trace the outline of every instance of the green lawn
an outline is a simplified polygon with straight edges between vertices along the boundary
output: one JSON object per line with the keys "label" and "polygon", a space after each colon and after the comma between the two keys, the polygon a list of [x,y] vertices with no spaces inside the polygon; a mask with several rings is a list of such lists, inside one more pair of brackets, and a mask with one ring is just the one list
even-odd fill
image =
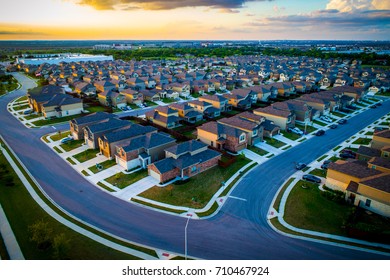
{"label": "green lawn", "polygon": [[64,149],[67,153],[68,152],[77,148],[81,147],[84,142],[84,140],[73,140],[75,141],[71,141],[60,145],[60,147]]}
{"label": "green lawn", "polygon": [[23,115],[23,117],[25,120],[29,120],[36,119],[40,117],[38,114],[32,114],[28,115]]}
{"label": "green lawn", "polygon": [[143,169],[138,171],[137,171],[130,174],[118,173],[104,180],[111,184],[121,189],[122,189],[144,178],[148,176],[148,171]]}
{"label": "green lawn", "polygon": [[341,148],[341,146],[335,146],[337,147],[333,148],[333,151],[335,151]]}
{"label": "green lawn", "polygon": [[315,168],[317,169],[315,169],[308,173],[310,174],[321,177],[326,178],[327,171],[326,170]]}
{"label": "green lawn", "polygon": [[371,138],[359,138],[356,140],[351,144],[367,145],[369,145],[372,140]]}
{"label": "green lawn", "polygon": [[197,130],[192,130],[194,131],[189,131],[182,133],[184,135],[190,138],[195,139],[197,138],[196,131]]}
{"label": "green lawn", "polygon": [[145,100],[144,103],[148,104],[146,105],[150,107],[151,106],[157,106],[158,104],[154,102],[147,100]]}
{"label": "green lawn", "polygon": [[315,120],[312,122],[321,126],[326,126],[327,124],[328,123],[324,123],[320,121],[316,120]]}
{"label": "green lawn", "polygon": [[58,131],[58,133],[51,136],[50,137],[53,141],[57,141],[62,139],[66,137],[70,134],[70,133],[69,129],[68,131]]}
{"label": "green lawn", "polygon": [[273,206],[275,210],[279,212],[279,208],[281,199],[282,199],[284,193],[287,188],[295,178],[293,177],[292,177],[285,183],[278,193],[277,198],[276,198]]}
{"label": "green lawn", "polygon": [[99,164],[103,167],[102,168],[100,171],[96,166],[97,165],[95,165],[91,167],[89,167],[89,170],[96,174],[97,173],[106,169],[115,165],[116,165],[116,161],[114,159],[112,160],[107,160]]}
{"label": "green lawn", "polygon": [[[306,132],[309,133],[313,132],[317,130],[315,127],[308,125],[306,125]],[[305,131],[305,125],[298,124],[294,125],[303,131]]]}
{"label": "green lawn", "polygon": [[[74,231],[58,222],[46,213],[32,198],[13,170],[5,159],[0,153],[0,203],[7,215],[8,220],[10,224],[25,258],[28,260],[51,260],[56,258],[53,255],[54,250],[50,246],[47,250],[38,249],[36,245],[31,239],[31,235],[28,228],[38,221],[42,220],[47,222],[49,228],[52,229],[52,237],[64,234],[69,243],[69,248],[77,248],[77,250],[70,249],[66,251],[62,258],[74,260],[111,260],[136,259],[136,258],[105,246],[94,241]],[[12,187],[9,182],[13,183]]]}
{"label": "green lawn", "polygon": [[113,190],[101,182],[98,182],[97,185],[110,192],[115,192],[115,190]]}
{"label": "green lawn", "polygon": [[[291,225],[299,228],[341,235],[345,235],[345,230],[343,227],[352,210],[353,207],[332,201],[323,196],[318,188],[318,184],[307,182],[300,180],[294,187],[290,193],[287,200],[285,209],[284,220]],[[303,185],[306,188],[302,188]]]}
{"label": "green lawn", "polygon": [[370,135],[368,136],[375,134],[371,131],[367,132],[366,131],[365,135]]}
{"label": "green lawn", "polygon": [[382,122],[378,125],[387,126],[389,126],[390,123],[388,122]]}
{"label": "green lawn", "polygon": [[266,143],[276,148],[280,148],[286,145],[287,144],[274,138],[270,138],[266,140]]}
{"label": "green lawn", "polygon": [[15,110],[24,110],[29,108],[31,107],[27,104],[23,105],[16,105],[12,108]]}
{"label": "green lawn", "polygon": [[61,151],[58,147],[54,146],[53,149],[58,153],[63,153],[62,150]]}
{"label": "green lawn", "polygon": [[67,161],[73,165],[77,165],[76,164],[72,159],[72,158],[69,157],[65,159],[67,160]]}
{"label": "green lawn", "polygon": [[317,159],[318,162],[322,161],[323,159],[327,157],[327,155],[324,155]]}
{"label": "green lawn", "polygon": [[143,197],[160,202],[172,205],[202,209],[209,201],[212,197],[221,187],[223,182],[225,182],[242,167],[251,161],[243,157],[237,157],[237,161],[227,168],[223,168],[218,166],[205,171],[191,178],[185,183],[181,182],[176,184],[171,184],[165,187],[159,187],[155,186],[139,195]]}
{"label": "green lawn", "polygon": [[88,149],[75,155],[72,157],[74,158],[81,163],[89,160],[95,158],[98,151],[97,149]]}
{"label": "green lawn", "polygon": [[285,131],[281,133],[283,134],[282,135],[287,138],[294,141],[302,137],[302,136],[295,133]]}
{"label": "green lawn", "polygon": [[27,101],[27,96],[23,96],[18,98],[14,101],[17,102]]}
{"label": "green lawn", "polygon": [[330,161],[335,162],[339,160],[341,160],[341,158],[335,156],[331,156],[333,157],[329,158]]}
{"label": "green lawn", "polygon": [[376,94],[379,96],[390,96],[390,91],[388,91],[386,92]]}
{"label": "green lawn", "polygon": [[79,114],[81,115],[76,115],[59,118],[55,118],[48,120],[40,120],[33,122],[34,125],[39,126],[49,125],[59,123],[66,122],[71,120],[75,118],[81,117],[83,115]]}
{"label": "green lawn", "polygon": [[87,110],[91,113],[98,112],[102,112],[106,110],[108,108],[106,108],[102,106],[91,106],[84,109]]}
{"label": "green lawn", "polygon": [[342,118],[346,116],[347,115],[340,112],[331,112],[331,114],[336,115],[334,116],[341,117]]}
{"label": "green lawn", "polygon": [[149,203],[146,202],[135,198],[131,198],[131,202],[132,201],[136,203],[140,204],[153,208],[159,209],[164,211],[171,212],[178,214],[181,214],[187,212],[183,210],[178,210],[164,207]]}
{"label": "green lawn", "polygon": [[162,98],[161,101],[168,104],[171,103],[175,102],[175,99],[173,98]]}
{"label": "green lawn", "polygon": [[253,152],[259,154],[261,156],[263,156],[269,153],[269,152],[255,146],[248,146],[248,149]]}

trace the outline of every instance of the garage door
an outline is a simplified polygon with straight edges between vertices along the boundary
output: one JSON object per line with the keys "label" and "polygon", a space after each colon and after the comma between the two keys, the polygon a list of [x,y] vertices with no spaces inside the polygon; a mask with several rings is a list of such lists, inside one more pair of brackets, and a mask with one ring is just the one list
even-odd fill
{"label": "garage door", "polygon": [[150,169],[149,170],[149,175],[156,179],[160,182],[161,182],[161,179],[160,174],[159,174],[156,172]]}

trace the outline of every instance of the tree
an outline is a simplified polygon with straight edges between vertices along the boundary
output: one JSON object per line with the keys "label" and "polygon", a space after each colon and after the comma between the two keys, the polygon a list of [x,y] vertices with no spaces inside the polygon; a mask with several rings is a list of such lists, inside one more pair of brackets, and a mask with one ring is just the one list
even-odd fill
{"label": "tree", "polygon": [[39,220],[29,227],[29,231],[31,235],[31,240],[37,243],[37,248],[43,250],[44,250],[48,249],[51,245],[51,239],[52,231],[53,231],[49,226],[48,222],[47,222],[43,220]]}
{"label": "tree", "polygon": [[70,239],[67,239],[65,234],[63,233],[56,235],[53,240],[53,250],[54,250],[53,254],[53,258],[55,259],[62,260],[67,258],[67,254],[70,248]]}

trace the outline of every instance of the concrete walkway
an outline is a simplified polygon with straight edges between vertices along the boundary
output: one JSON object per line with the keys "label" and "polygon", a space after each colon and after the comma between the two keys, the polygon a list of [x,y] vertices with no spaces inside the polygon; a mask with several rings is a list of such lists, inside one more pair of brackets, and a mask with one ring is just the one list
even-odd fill
{"label": "concrete walkway", "polygon": [[151,176],[148,176],[123,189],[111,194],[119,198],[129,201],[133,197],[149,189],[154,186],[159,184],[159,181]]}
{"label": "concrete walkway", "polygon": [[256,143],[255,146],[262,149],[267,151],[271,153],[272,154],[277,155],[283,152],[283,150],[276,148],[270,145],[265,142],[259,142],[261,143]]}
{"label": "concrete walkway", "polygon": [[11,260],[23,260],[25,259],[14,234],[3,209],[0,204],[0,233],[3,239],[6,249]]}

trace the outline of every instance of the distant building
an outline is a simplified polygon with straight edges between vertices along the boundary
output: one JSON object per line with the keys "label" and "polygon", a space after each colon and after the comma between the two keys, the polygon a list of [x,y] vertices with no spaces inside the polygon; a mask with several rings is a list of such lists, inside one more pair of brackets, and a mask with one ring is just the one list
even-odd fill
{"label": "distant building", "polygon": [[77,54],[43,54],[41,55],[30,55],[27,57],[17,58],[16,61],[18,63],[30,65],[40,65],[45,63],[50,64],[54,64],[58,65],[62,62],[70,63],[73,62],[81,62],[94,61],[92,62],[101,61],[114,61],[113,56],[99,55]]}

